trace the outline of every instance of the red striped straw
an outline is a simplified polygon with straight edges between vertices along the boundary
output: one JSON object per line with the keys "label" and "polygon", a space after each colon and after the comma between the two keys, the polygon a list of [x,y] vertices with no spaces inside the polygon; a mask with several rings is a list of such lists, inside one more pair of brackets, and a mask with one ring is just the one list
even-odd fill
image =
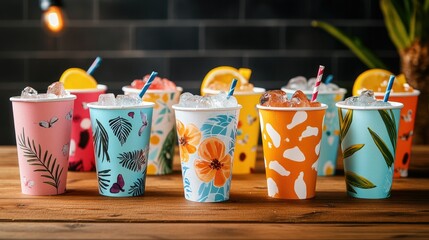
{"label": "red striped straw", "polygon": [[315,102],[317,98],[319,90],[319,86],[320,86],[324,70],[325,67],[322,65],[320,65],[319,68],[315,84],[313,91],[312,98],[311,97],[311,102]]}

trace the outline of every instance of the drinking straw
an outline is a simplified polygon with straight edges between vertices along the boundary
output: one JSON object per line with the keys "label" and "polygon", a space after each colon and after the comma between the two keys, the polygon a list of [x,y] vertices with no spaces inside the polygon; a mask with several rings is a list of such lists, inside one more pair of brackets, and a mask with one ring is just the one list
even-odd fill
{"label": "drinking straw", "polygon": [[233,79],[231,84],[230,87],[227,98],[231,97],[233,94],[234,93],[237,82],[237,79]]}
{"label": "drinking straw", "polygon": [[101,63],[101,59],[102,61],[101,57],[97,56],[97,57],[91,65],[87,71],[88,74],[91,75],[92,75],[94,71],[98,68]]}
{"label": "drinking straw", "polygon": [[327,84],[331,83],[333,79],[333,75],[331,74],[329,74],[326,79],[325,82],[325,84]]}
{"label": "drinking straw", "polygon": [[145,93],[148,89],[157,75],[158,73],[154,71],[153,71],[150,76],[146,83],[143,87],[140,93],[139,92],[139,97],[142,98]]}
{"label": "drinking straw", "polygon": [[315,84],[313,91],[312,98],[311,97],[311,102],[312,102],[316,101],[318,94],[319,87],[320,85],[324,70],[325,67],[322,65],[320,65],[319,68]]}
{"label": "drinking straw", "polygon": [[383,102],[387,102],[389,98],[390,94],[393,84],[394,80],[395,80],[395,76],[393,75],[391,75],[388,83],[384,97]]}

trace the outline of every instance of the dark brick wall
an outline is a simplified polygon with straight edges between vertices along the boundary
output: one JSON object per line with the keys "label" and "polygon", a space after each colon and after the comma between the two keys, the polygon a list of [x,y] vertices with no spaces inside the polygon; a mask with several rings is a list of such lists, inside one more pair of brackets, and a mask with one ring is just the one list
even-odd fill
{"label": "dark brick wall", "polygon": [[65,10],[68,17],[68,27],[61,36],[51,36],[41,28],[39,0],[0,0],[0,106],[2,110],[0,122],[0,144],[15,144],[10,96],[19,94],[27,84],[42,91],[52,82],[56,81],[64,70],[70,67],[88,68],[96,56],[103,57],[103,63],[94,75],[99,82],[107,84],[111,92],[119,93],[122,86],[154,70],[158,71],[160,75],[172,79],[188,91],[197,92],[202,78],[212,68],[221,65],[230,65],[236,67],[248,67],[253,70],[252,83],[270,89],[282,87],[288,79],[297,75],[314,76],[320,63],[326,66],[325,74],[334,74],[336,82],[350,90],[355,77],[366,68],[352,53],[321,30],[310,27],[311,20],[316,19],[326,20],[340,27],[348,33],[359,35],[365,43],[376,51],[394,72],[398,72],[398,57],[385,29],[377,0],[358,0],[354,1],[332,0],[175,0],[64,0]]}

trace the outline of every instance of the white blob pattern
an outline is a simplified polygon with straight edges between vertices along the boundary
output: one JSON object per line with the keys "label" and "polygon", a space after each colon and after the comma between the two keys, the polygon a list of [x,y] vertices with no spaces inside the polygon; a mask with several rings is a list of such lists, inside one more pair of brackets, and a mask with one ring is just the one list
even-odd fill
{"label": "white blob pattern", "polygon": [[295,192],[299,199],[305,199],[307,196],[306,184],[303,178],[304,178],[304,172],[300,172],[299,175],[295,181],[294,186],[294,188]]}
{"label": "white blob pattern", "polygon": [[299,141],[302,141],[302,139],[307,137],[314,136],[318,136],[319,130],[317,127],[306,126],[308,127],[304,130],[299,138]]}
{"label": "white blob pattern", "polygon": [[90,128],[91,126],[91,122],[89,118],[84,118],[81,122],[80,124],[81,128],[86,130]]}
{"label": "white blob pattern", "polygon": [[278,148],[280,145],[281,136],[280,135],[272,126],[270,123],[267,123],[266,126],[266,130],[268,134],[272,140],[273,143],[276,148]]}
{"label": "white blob pattern", "polygon": [[301,150],[300,150],[298,146],[295,146],[295,147],[288,149],[285,150],[283,154],[283,158],[284,157],[293,161],[298,162],[303,162],[305,159],[305,157]]}
{"label": "white blob pattern", "polygon": [[333,145],[335,138],[335,137],[331,135],[331,137],[330,135],[327,139],[329,145]]}
{"label": "white blob pattern", "polygon": [[70,156],[74,156],[75,155],[76,145],[75,141],[72,139],[71,138],[69,150],[69,154]]}
{"label": "white blob pattern", "polygon": [[270,197],[274,197],[279,191],[276,183],[272,178],[268,178],[267,180],[268,194]]}
{"label": "white blob pattern", "polygon": [[270,142],[268,142],[268,146],[271,150],[272,146],[272,143]]}
{"label": "white blob pattern", "polygon": [[318,141],[320,142],[316,145],[315,150],[315,154],[318,155],[319,155],[320,151],[321,141]]}
{"label": "white blob pattern", "polygon": [[312,164],[311,168],[317,172],[318,170],[317,171],[318,167],[319,158]]}
{"label": "white blob pattern", "polygon": [[294,116],[291,123],[287,125],[287,129],[291,129],[300,124],[306,121],[307,117],[307,113],[304,111],[297,111]]}
{"label": "white blob pattern", "polygon": [[276,172],[282,176],[288,176],[290,175],[290,171],[286,170],[278,161],[274,160],[275,161],[270,161],[269,165],[269,169],[270,169]]}

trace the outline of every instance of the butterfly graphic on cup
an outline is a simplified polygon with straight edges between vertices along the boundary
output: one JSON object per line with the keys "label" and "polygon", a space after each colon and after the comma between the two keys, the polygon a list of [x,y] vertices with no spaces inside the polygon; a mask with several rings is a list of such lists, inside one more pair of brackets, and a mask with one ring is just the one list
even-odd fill
{"label": "butterfly graphic on cup", "polygon": [[34,185],[34,181],[27,179],[27,178],[25,175],[23,178],[24,186],[28,188],[32,188]]}
{"label": "butterfly graphic on cup", "polygon": [[115,193],[124,192],[125,190],[123,188],[125,184],[125,182],[123,178],[122,174],[118,174],[116,183],[113,184],[110,189],[110,193]]}
{"label": "butterfly graphic on cup", "polygon": [[[140,111],[141,120],[142,122],[142,126],[139,128],[138,135],[141,136],[144,130],[148,125],[147,116],[147,114],[143,113],[144,112]],[[127,115],[132,118],[134,118],[135,114],[134,112],[128,112],[128,114]]]}

